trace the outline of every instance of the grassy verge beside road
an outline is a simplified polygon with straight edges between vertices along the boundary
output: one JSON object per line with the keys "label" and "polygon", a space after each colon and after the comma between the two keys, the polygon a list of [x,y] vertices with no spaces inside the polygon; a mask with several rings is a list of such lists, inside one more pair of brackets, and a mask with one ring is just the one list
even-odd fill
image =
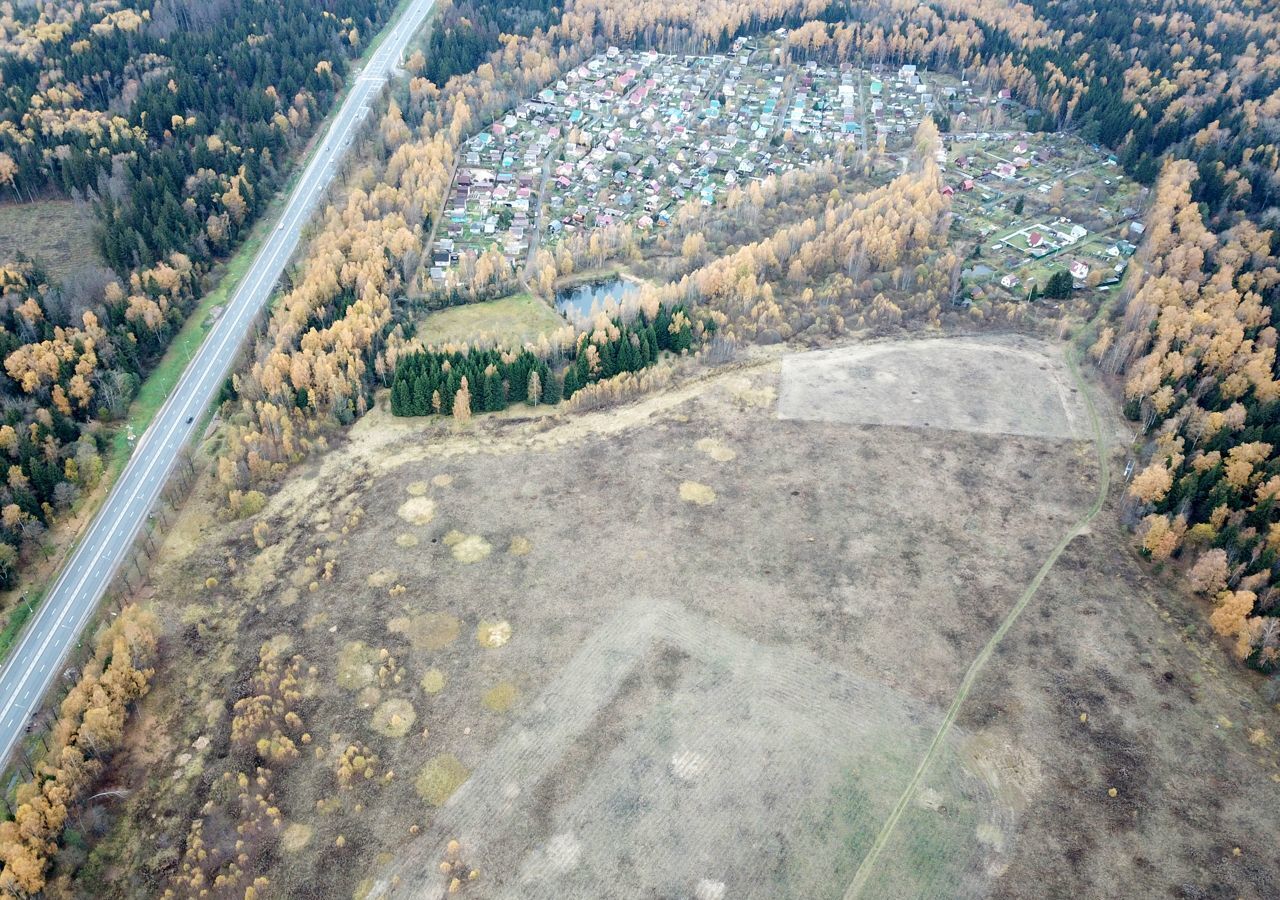
{"label": "grassy verge beside road", "polygon": [[[215,286],[206,292],[174,338],[155,369],[146,377],[132,402],[127,417],[112,436],[103,477],[97,488],[82,499],[73,516],[54,528],[45,543],[57,546],[60,552],[53,554],[22,579],[18,587],[8,592],[7,618],[0,621],[0,665],[4,662],[27,621],[31,618],[46,590],[77,545],[81,528],[91,520],[126,464],[131,451],[130,432],[140,438],[179,381],[187,365],[214,324],[217,310],[230,300],[280,216],[299,177],[312,160],[333,122],[329,115],[291,166],[291,173],[235,252],[207,276],[207,282]],[[407,8],[411,0],[401,0],[385,25],[352,66],[345,86],[335,97],[330,112],[340,109],[356,78]],[[23,595],[30,599],[20,605],[11,601]]]}
{"label": "grassy verge beside road", "polygon": [[41,600],[43,596],[37,595],[28,598],[18,604],[0,632],[0,661],[4,658],[15,643],[23,627],[30,617]]}

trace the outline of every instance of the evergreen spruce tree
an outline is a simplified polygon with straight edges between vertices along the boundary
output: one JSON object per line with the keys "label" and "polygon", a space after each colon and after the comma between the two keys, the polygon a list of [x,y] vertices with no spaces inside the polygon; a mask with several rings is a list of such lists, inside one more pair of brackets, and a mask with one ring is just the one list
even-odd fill
{"label": "evergreen spruce tree", "polygon": [[1073,280],[1069,271],[1061,270],[1052,275],[1046,285],[1044,296],[1053,299],[1064,299],[1070,296],[1073,286]]}
{"label": "evergreen spruce tree", "polygon": [[660,348],[655,328],[651,323],[645,330],[648,346],[648,364],[655,364],[659,358]]}
{"label": "evergreen spruce tree", "polygon": [[614,342],[610,341],[606,341],[603,345],[599,345],[600,358],[601,362],[599,377],[601,379],[607,379],[617,373],[618,369],[617,355]]}
{"label": "evergreen spruce tree", "polygon": [[552,371],[544,366],[542,370],[542,403],[548,405],[553,405],[558,404],[561,400],[561,395],[562,387],[560,381]]}
{"label": "evergreen spruce tree", "polygon": [[484,379],[485,409],[489,411],[499,411],[507,408],[507,397],[501,374],[496,367],[492,367]]}
{"label": "evergreen spruce tree", "polygon": [[461,384],[461,376],[456,366],[450,372],[442,387],[441,394],[441,414],[447,416],[452,415],[454,397]]}
{"label": "evergreen spruce tree", "polygon": [[429,408],[430,386],[428,380],[425,376],[419,376],[415,381],[411,399],[407,405],[410,409],[407,414],[417,416],[425,415],[430,412]]}
{"label": "evergreen spruce tree", "polygon": [[671,335],[670,331],[671,317],[671,311],[664,305],[660,305],[652,327],[657,339],[657,346],[659,350],[671,350]]}

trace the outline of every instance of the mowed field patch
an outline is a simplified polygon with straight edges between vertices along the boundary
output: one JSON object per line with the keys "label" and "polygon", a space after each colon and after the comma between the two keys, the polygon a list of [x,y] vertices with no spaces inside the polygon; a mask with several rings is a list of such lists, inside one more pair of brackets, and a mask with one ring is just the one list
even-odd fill
{"label": "mowed field patch", "polygon": [[505,346],[519,346],[527,341],[535,341],[540,335],[549,333],[565,326],[566,322],[557,312],[541,300],[528,293],[521,293],[502,298],[450,307],[429,313],[420,320],[417,333],[424,343],[439,346],[452,343],[492,341]]}
{"label": "mowed field patch", "polygon": [[783,363],[778,413],[781,418],[859,424],[930,428],[1066,439],[1089,438],[1085,408],[1063,360],[1060,347],[1018,335],[973,338],[943,338],[866,344],[788,356]]}

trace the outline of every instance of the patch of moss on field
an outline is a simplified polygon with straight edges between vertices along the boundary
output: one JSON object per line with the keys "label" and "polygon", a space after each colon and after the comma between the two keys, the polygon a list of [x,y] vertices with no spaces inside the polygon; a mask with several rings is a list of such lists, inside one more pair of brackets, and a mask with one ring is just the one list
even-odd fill
{"label": "patch of moss on field", "polygon": [[442,806],[467,779],[470,773],[452,753],[445,753],[436,756],[426,763],[415,780],[415,788],[420,797],[433,807]]}

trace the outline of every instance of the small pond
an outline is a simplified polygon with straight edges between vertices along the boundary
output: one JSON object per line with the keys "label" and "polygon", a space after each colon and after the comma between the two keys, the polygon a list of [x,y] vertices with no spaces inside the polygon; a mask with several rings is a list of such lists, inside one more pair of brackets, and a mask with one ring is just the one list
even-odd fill
{"label": "small pond", "polygon": [[593,313],[621,303],[623,299],[639,290],[640,283],[619,277],[614,277],[603,281],[583,284],[557,292],[555,298],[556,309],[571,320],[590,317]]}

